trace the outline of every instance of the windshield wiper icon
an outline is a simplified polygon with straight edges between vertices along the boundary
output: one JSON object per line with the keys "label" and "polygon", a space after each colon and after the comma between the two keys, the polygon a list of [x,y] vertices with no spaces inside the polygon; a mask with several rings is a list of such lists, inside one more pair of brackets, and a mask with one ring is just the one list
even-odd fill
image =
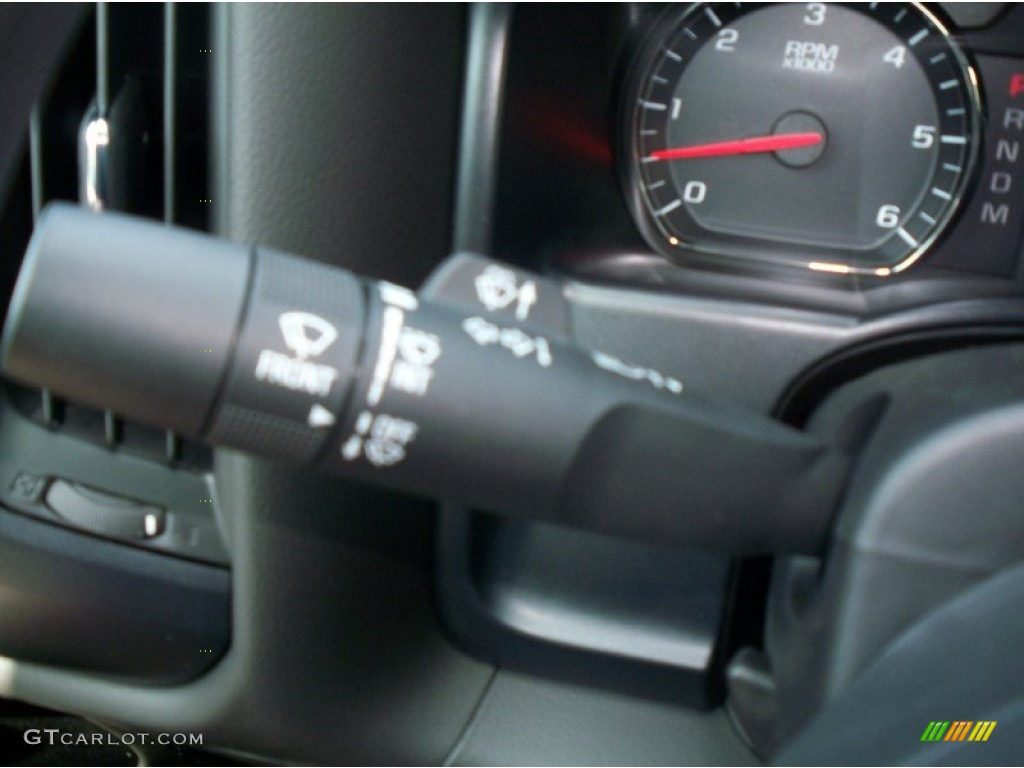
{"label": "windshield wiper icon", "polygon": [[297,357],[304,360],[309,358],[316,357],[323,353],[337,337],[337,330],[333,325],[320,317],[306,312],[287,312],[279,316],[279,323],[287,347],[293,351]]}

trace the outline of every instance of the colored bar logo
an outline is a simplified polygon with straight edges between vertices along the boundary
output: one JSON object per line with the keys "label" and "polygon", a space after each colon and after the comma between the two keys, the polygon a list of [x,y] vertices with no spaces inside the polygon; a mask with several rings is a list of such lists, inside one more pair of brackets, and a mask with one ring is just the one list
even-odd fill
{"label": "colored bar logo", "polygon": [[956,741],[966,741],[979,742],[988,741],[998,721],[931,721],[920,738],[921,742]]}

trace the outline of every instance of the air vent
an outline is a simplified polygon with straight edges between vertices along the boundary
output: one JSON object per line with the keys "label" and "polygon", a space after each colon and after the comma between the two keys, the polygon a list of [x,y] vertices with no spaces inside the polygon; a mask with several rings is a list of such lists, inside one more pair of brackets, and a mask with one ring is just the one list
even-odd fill
{"label": "air vent", "polygon": [[[29,128],[29,150],[0,221],[0,282],[8,300],[34,222],[43,206],[51,200],[75,201],[95,210],[123,211],[195,229],[208,230],[212,219],[208,177],[209,70],[211,61],[210,6],[203,4],[100,4],[95,10],[50,93],[35,107]],[[176,435],[124,421],[111,412],[99,412],[53,397],[49,392],[8,385],[9,400],[23,414],[54,431],[184,468],[206,471],[212,464],[209,451]]]}

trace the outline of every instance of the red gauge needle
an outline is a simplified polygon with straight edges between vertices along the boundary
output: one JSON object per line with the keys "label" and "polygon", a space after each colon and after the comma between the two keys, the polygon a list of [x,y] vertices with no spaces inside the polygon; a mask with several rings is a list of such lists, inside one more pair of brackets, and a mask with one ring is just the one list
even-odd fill
{"label": "red gauge needle", "polygon": [[818,145],[823,141],[823,134],[815,132],[778,134],[673,148],[654,151],[648,156],[653,160],[675,160],[771,152],[796,149]]}

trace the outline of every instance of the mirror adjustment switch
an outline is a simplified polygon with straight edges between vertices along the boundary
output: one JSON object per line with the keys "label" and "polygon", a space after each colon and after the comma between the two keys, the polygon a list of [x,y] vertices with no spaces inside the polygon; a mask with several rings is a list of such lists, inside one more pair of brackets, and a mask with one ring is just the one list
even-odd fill
{"label": "mirror adjustment switch", "polygon": [[98,491],[79,484],[55,480],[45,494],[45,503],[56,515],[69,524],[98,535],[121,539],[135,539],[140,540],[154,538],[164,531],[166,522],[166,509]]}

